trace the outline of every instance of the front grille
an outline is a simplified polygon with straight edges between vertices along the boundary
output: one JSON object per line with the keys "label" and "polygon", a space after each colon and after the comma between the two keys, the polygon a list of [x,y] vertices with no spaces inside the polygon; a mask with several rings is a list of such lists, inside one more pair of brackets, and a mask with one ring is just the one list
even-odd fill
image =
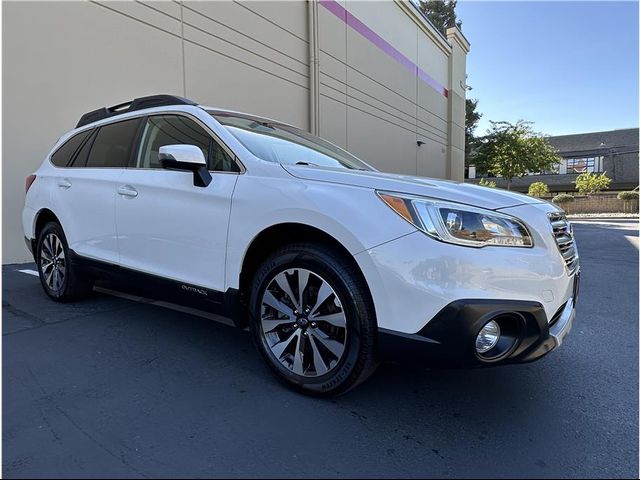
{"label": "front grille", "polygon": [[566,218],[564,213],[557,212],[549,215],[550,220],[556,242],[569,271],[571,275],[579,267],[579,258],[575,244],[574,239],[572,226]]}

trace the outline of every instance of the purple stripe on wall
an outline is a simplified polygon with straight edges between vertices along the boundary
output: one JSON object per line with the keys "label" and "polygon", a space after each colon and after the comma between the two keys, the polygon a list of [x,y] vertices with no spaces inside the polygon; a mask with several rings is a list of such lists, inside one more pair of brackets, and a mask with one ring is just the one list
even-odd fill
{"label": "purple stripe on wall", "polygon": [[437,92],[443,96],[448,97],[448,90],[404,55],[343,7],[335,0],[319,0],[320,4],[372,43],[403,66],[412,72]]}

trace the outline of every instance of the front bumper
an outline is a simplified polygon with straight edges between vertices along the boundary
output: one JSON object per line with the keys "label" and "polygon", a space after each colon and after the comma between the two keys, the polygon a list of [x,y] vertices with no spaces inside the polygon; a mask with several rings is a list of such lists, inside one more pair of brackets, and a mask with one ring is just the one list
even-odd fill
{"label": "front bumper", "polygon": [[[575,316],[575,302],[578,292],[579,278],[576,274],[574,293],[549,321],[541,304],[534,302],[479,300],[459,300],[448,305],[417,334],[408,334],[380,329],[378,351],[382,360],[416,361],[425,366],[436,366],[462,368],[533,362],[559,347],[572,327]],[[491,359],[484,358],[475,351],[475,339],[482,328],[489,320],[500,317],[514,319],[514,343],[499,356]]]}

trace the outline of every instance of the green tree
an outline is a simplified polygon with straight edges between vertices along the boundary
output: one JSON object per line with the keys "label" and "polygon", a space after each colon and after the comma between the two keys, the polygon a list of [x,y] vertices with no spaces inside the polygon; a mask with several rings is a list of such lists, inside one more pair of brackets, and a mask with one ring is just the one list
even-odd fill
{"label": "green tree", "polygon": [[473,152],[477,145],[478,141],[475,135],[475,130],[479,121],[482,116],[477,110],[478,99],[466,99],[465,106],[466,110],[465,115],[465,165],[468,166],[473,163],[472,158]]}
{"label": "green tree", "polygon": [[434,26],[438,30],[444,35],[446,35],[446,29],[454,26],[461,28],[462,22],[457,19],[455,11],[457,0],[421,0],[419,6],[420,10],[424,13]]}
{"label": "green tree", "polygon": [[480,138],[474,154],[474,160],[480,171],[486,171],[504,178],[507,182],[507,189],[510,189],[513,178],[521,177],[533,172],[552,171],[561,160],[546,138],[534,132],[532,128],[532,123],[521,120],[514,124],[504,121],[498,122],[490,121],[491,126],[484,137]]}
{"label": "green tree", "polygon": [[584,194],[587,195],[599,192],[604,189],[608,189],[611,179],[606,175],[606,171],[600,174],[585,172],[578,176],[575,181],[576,187],[580,194]]}
{"label": "green tree", "polygon": [[529,196],[537,197],[541,197],[545,196],[549,194],[549,188],[545,183],[541,182],[534,182],[529,186],[528,193]]}

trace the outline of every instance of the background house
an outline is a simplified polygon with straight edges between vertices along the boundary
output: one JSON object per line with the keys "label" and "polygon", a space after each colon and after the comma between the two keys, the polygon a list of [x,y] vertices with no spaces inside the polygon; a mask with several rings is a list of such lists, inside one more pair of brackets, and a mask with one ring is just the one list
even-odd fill
{"label": "background house", "polygon": [[[612,180],[609,190],[613,191],[622,190],[629,190],[638,186],[639,180],[639,128],[617,130],[548,137],[550,144],[555,147],[562,160],[555,173],[531,174],[525,177],[513,179],[511,188],[516,191],[527,192],[530,184],[539,181],[548,185],[551,193],[575,192],[575,180],[579,174],[585,172],[606,173]],[[506,188],[506,180],[489,176],[488,179],[495,181],[500,188]],[[478,183],[479,179],[475,174],[475,168],[469,168],[469,181]]]}

